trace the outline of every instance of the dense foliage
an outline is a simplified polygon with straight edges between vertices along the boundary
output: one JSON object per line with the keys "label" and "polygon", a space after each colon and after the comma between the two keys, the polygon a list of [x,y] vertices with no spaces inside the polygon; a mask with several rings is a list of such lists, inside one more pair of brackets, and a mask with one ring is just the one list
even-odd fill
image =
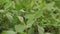
{"label": "dense foliage", "polygon": [[60,0],[0,0],[0,34],[60,34]]}

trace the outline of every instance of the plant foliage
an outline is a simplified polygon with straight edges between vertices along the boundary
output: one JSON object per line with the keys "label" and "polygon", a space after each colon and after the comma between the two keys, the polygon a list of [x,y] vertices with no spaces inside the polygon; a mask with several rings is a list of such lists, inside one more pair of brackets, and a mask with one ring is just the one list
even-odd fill
{"label": "plant foliage", "polygon": [[60,0],[0,0],[0,34],[60,34]]}

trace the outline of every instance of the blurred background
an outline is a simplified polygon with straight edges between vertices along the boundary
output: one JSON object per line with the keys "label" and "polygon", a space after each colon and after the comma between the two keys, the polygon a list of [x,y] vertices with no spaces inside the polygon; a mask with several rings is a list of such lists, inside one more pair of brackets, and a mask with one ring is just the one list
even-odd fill
{"label": "blurred background", "polygon": [[60,0],[0,0],[0,34],[60,34]]}

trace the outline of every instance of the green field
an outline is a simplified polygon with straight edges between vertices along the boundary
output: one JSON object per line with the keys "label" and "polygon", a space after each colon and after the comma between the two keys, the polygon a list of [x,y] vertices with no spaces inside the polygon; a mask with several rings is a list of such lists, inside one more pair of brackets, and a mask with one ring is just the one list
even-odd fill
{"label": "green field", "polygon": [[60,0],[0,0],[0,34],[60,34]]}

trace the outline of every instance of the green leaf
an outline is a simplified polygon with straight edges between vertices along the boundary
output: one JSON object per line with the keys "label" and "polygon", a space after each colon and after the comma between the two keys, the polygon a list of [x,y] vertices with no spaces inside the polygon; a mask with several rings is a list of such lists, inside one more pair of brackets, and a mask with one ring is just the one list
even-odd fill
{"label": "green leaf", "polygon": [[0,10],[0,13],[4,13],[4,10]]}
{"label": "green leaf", "polygon": [[38,18],[42,16],[42,12],[44,11],[40,10],[37,10],[34,15],[35,19]]}
{"label": "green leaf", "polygon": [[44,34],[52,34],[48,32],[46,33]]}
{"label": "green leaf", "polygon": [[6,13],[6,16],[10,22],[13,22],[13,15],[12,17],[11,13]]}
{"label": "green leaf", "polygon": [[10,0],[6,0],[5,2],[8,2],[4,5],[4,9],[9,9],[7,8],[11,7],[11,5],[12,5]]}
{"label": "green leaf", "polygon": [[56,0],[55,5],[56,6],[59,8],[60,8],[60,0]]}
{"label": "green leaf", "polygon": [[12,31],[3,31],[2,34],[16,34],[16,32]]}
{"label": "green leaf", "polygon": [[34,34],[34,28],[31,27],[28,31],[28,33],[26,34]]}
{"label": "green leaf", "polygon": [[22,0],[14,0],[15,2],[15,6],[17,10],[20,10],[22,8],[23,4],[22,3],[24,2],[21,3]]}
{"label": "green leaf", "polygon": [[52,3],[46,4],[46,6],[44,8],[50,11],[51,10],[54,8],[55,2],[50,2]]}
{"label": "green leaf", "polygon": [[36,20],[30,19],[27,21],[27,28],[31,27],[35,21]]}
{"label": "green leaf", "polygon": [[25,24],[24,20],[22,16],[18,16],[19,21],[23,24]]}
{"label": "green leaf", "polygon": [[38,25],[38,30],[39,34],[44,34],[44,30],[43,27]]}
{"label": "green leaf", "polygon": [[15,25],[15,28],[16,32],[21,32],[19,33],[23,32],[26,27],[25,25],[22,25],[18,24],[20,25]]}
{"label": "green leaf", "polygon": [[32,18],[33,20],[34,16],[33,14],[27,14],[23,16],[27,19],[31,19]]}
{"label": "green leaf", "polygon": [[28,34],[24,32],[21,32],[23,33],[19,33],[22,34]]}

